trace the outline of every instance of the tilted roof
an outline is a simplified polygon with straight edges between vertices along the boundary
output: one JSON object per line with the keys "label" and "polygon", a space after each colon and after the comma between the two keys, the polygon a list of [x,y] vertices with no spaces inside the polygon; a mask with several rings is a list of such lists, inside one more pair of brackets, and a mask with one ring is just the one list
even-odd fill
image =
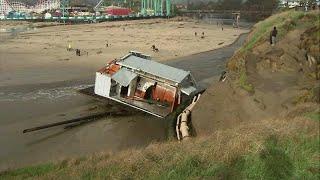
{"label": "tilted roof", "polygon": [[114,80],[123,86],[127,87],[133,79],[137,77],[137,76],[138,75],[133,72],[129,71],[124,68],[122,68],[113,75],[112,78]]}
{"label": "tilted roof", "polygon": [[117,63],[122,66],[123,66],[137,70],[142,70],[140,71],[145,72],[156,76],[159,77],[178,83],[182,82],[190,73],[190,72],[179,69],[163,64],[150,60],[145,59],[132,55],[126,57]]}

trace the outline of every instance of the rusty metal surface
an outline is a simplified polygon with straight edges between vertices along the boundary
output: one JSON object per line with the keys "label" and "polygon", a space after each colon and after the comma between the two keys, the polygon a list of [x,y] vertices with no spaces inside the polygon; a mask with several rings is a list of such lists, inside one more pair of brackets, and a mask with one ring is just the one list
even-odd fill
{"label": "rusty metal surface", "polygon": [[109,64],[109,65],[104,67],[97,71],[98,72],[102,73],[103,74],[107,74],[112,75],[117,72],[120,68],[120,66],[116,64],[112,63],[113,64]]}

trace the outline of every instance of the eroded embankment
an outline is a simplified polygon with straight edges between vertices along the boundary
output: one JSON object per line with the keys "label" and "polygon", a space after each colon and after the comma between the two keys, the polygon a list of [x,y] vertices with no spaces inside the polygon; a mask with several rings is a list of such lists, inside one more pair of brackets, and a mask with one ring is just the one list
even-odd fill
{"label": "eroded embankment", "polygon": [[[313,104],[312,108],[305,109],[301,110],[299,115],[316,111],[319,100],[319,60],[319,23],[318,12],[307,13],[290,11],[273,16],[262,22],[258,23],[250,34],[244,46],[232,57],[228,63],[228,77],[226,82],[216,84],[208,89],[192,114],[193,121],[198,134],[204,134],[211,133],[217,130],[231,128],[237,126],[243,122],[258,121],[262,119],[283,117],[281,116],[306,103]],[[274,47],[269,44],[269,34],[275,25],[279,30],[278,42]]]}

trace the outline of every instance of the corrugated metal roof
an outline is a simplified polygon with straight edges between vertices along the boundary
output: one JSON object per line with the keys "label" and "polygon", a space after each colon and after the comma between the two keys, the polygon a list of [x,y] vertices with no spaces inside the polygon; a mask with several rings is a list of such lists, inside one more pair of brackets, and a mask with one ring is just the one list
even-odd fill
{"label": "corrugated metal roof", "polygon": [[182,86],[181,91],[187,95],[189,95],[196,91],[197,89],[196,88],[192,86],[187,86],[189,87],[183,87]]}
{"label": "corrugated metal roof", "polygon": [[145,59],[132,55],[131,55],[118,62],[119,65],[139,70],[162,78],[170,80],[174,82],[179,83],[183,81],[190,73],[186,71],[179,69],[166,65],[150,60]]}
{"label": "corrugated metal roof", "polygon": [[133,79],[137,77],[137,74],[134,73],[124,68],[122,68],[113,75],[112,78],[114,80],[123,86],[127,87]]}

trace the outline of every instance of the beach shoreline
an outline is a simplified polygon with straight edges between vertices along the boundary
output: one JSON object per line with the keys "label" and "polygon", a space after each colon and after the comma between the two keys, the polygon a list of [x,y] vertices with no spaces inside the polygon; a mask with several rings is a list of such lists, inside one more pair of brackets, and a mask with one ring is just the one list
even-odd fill
{"label": "beach shoreline", "polygon": [[[216,49],[232,44],[241,34],[250,31],[246,29],[235,29],[229,26],[225,26],[223,31],[215,25],[203,23],[190,19],[184,19],[180,21],[176,19],[164,20],[166,19],[150,19],[146,20],[122,21],[93,24],[68,25],[64,26],[53,26],[49,27],[32,29],[28,31],[22,32],[10,37],[0,44],[0,86],[6,86],[28,84],[48,83],[60,81],[80,79],[86,79],[96,71],[105,65],[109,61],[115,58],[119,58],[127,54],[130,50],[135,50],[152,56],[153,59],[161,62],[191,55]],[[69,45],[74,49],[80,49],[82,52],[82,56],[76,56],[75,52],[66,50]],[[159,50],[159,52],[152,52],[151,45],[155,45]],[[2,33],[0,33],[1,37],[7,36]],[[201,37],[204,31],[204,38]]]}

